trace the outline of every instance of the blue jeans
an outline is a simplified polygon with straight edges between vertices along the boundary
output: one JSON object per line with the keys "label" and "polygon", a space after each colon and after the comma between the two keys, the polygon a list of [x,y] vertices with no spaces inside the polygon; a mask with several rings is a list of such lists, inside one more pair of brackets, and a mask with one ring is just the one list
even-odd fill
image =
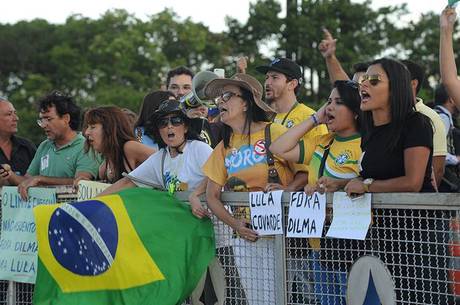
{"label": "blue jeans", "polygon": [[320,305],[346,305],[346,294],[347,272],[336,270],[330,270],[325,266],[321,264],[320,255],[320,251],[310,250],[311,271],[313,269],[314,289],[316,298]]}

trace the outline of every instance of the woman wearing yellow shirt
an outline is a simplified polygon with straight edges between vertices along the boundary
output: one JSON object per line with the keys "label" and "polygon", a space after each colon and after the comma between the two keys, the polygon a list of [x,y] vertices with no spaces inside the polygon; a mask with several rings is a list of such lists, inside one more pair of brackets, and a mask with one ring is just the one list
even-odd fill
{"label": "woman wearing yellow shirt", "polygon": [[[270,147],[271,151],[288,160],[309,164],[308,183],[305,187],[305,192],[312,193],[316,191],[323,192],[333,192],[343,188],[351,179],[359,176],[358,161],[361,155],[361,137],[359,133],[360,123],[360,99],[357,83],[350,81],[336,81],[326,104],[308,119],[295,126],[275,141]],[[299,278],[305,287],[298,286],[296,291],[306,293],[310,290],[307,284],[313,275],[315,296],[320,305],[335,304],[345,305],[346,274],[348,266],[341,264],[331,264],[329,260],[323,257],[337,257],[334,255],[350,255],[350,253],[328,253],[337,247],[338,240],[326,239],[321,248],[319,239],[309,239],[311,251],[297,254],[303,257],[309,256],[310,267],[306,267],[306,260],[299,264],[299,260],[287,260],[291,270],[307,270],[297,272],[291,276]],[[317,136],[307,143],[303,139],[305,133],[321,123],[326,123],[330,134]],[[293,248],[305,248],[307,243],[305,239],[290,240]],[[354,248],[348,241],[343,241],[347,247]],[[342,261],[353,261],[348,257],[343,257]]]}
{"label": "woman wearing yellow shirt", "polygon": [[[308,119],[290,129],[271,144],[270,151],[287,160],[309,164],[308,183],[305,187],[307,194],[315,191],[326,192],[333,192],[343,188],[351,178],[359,177],[358,161],[361,155],[361,138],[359,133],[360,121],[360,98],[357,84],[351,81],[336,81],[326,104],[315,114]],[[308,144],[302,140],[305,133],[321,123],[325,123],[329,130],[328,134],[315,137]]]}
{"label": "woman wearing yellow shirt", "polygon": [[[273,239],[260,239],[256,244],[247,244],[247,241],[257,241],[258,233],[248,227],[248,219],[239,219],[230,214],[221,201],[220,197],[222,189],[234,191],[271,191],[284,188],[293,180],[294,170],[305,171],[306,167],[295,168],[286,161],[275,156],[273,165],[269,166],[267,162],[267,150],[265,146],[265,131],[270,132],[270,137],[273,141],[288,129],[275,123],[270,124],[266,113],[273,110],[261,100],[263,89],[261,84],[254,78],[246,74],[236,74],[230,79],[217,79],[208,83],[205,88],[205,93],[208,98],[217,98],[217,102],[223,127],[223,139],[216,147],[203,168],[203,172],[209,178],[206,193],[207,202],[209,207],[216,216],[236,231],[240,238],[234,240],[235,264],[237,266],[248,304],[265,304],[274,300],[273,289],[267,289],[267,285],[274,284]],[[274,179],[269,183],[269,167],[272,173],[276,170],[277,175],[270,176]],[[262,299],[257,295],[257,291],[263,291]]]}

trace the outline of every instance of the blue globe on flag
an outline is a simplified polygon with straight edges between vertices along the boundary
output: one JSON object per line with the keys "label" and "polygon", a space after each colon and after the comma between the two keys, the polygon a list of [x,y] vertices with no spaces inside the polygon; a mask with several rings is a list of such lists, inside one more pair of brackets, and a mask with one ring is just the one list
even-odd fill
{"label": "blue globe on flag", "polygon": [[91,201],[69,203],[63,205],[54,211],[51,217],[48,229],[49,244],[52,252],[58,262],[65,268],[71,272],[79,275],[90,276],[95,276],[103,273],[109,269],[115,258],[118,242],[118,229],[115,217],[110,208],[102,202],[97,200],[89,200]]}

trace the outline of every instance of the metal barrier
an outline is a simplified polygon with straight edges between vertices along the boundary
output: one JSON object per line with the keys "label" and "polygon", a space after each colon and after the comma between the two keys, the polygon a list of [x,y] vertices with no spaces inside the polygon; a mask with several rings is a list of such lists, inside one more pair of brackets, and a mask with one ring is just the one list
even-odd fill
{"label": "metal barrier", "polygon": [[[393,277],[398,304],[427,304],[434,305],[455,304],[456,298],[454,287],[460,285],[452,280],[456,270],[460,267],[460,260],[455,251],[448,251],[458,244],[458,232],[451,232],[452,222],[458,221],[460,206],[460,197],[456,194],[420,194],[400,193],[396,194],[373,194],[372,201],[373,222],[365,241],[321,238],[319,249],[313,250],[306,239],[295,239],[278,236],[260,239],[254,243],[247,242],[237,237],[229,227],[214,218],[217,244],[217,253],[225,275],[225,305],[290,304],[346,305],[346,285],[347,273],[355,260],[364,255],[372,255],[384,262]],[[10,305],[31,304],[33,292],[33,285],[0,281],[0,305]],[[248,207],[248,193],[222,193],[222,199],[232,211],[237,207]],[[74,194],[62,192],[57,196],[61,202],[75,200]],[[289,194],[285,193],[282,198],[286,221]],[[182,200],[186,200],[188,193],[178,193],[177,197]],[[328,207],[332,207],[332,194],[327,194]]]}

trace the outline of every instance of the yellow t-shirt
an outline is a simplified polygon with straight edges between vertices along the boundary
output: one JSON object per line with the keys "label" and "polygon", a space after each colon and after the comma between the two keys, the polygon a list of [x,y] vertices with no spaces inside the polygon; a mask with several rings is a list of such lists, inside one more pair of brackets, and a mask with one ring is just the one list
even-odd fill
{"label": "yellow t-shirt", "polygon": [[[266,159],[265,141],[264,128],[247,136],[239,134],[233,134],[230,139],[229,148],[225,148],[223,141],[218,144],[204,166],[203,171],[207,177],[219,185],[224,186],[226,190],[237,191],[258,191],[263,190],[268,182],[268,167]],[[307,171],[307,167],[302,164],[294,164],[274,156],[275,161],[274,165],[278,172],[282,185],[288,185],[293,179],[294,172],[303,171]],[[286,127],[273,123],[270,128],[272,142],[286,131]]]}
{"label": "yellow t-shirt", "polygon": [[429,107],[422,102],[424,101],[417,97],[417,101],[415,105],[416,110],[430,118],[433,126],[433,156],[443,156],[447,155],[447,143],[445,127],[439,114]]}
{"label": "yellow t-shirt", "polygon": [[[315,111],[309,107],[301,103],[297,103],[294,109],[289,113],[277,113],[272,122],[278,123],[288,128],[290,128],[296,125],[309,118]],[[327,134],[328,132],[326,125],[322,124],[309,131],[305,136],[304,139],[307,140],[315,137],[321,135]]]}
{"label": "yellow t-shirt", "polygon": [[[359,169],[358,162],[362,153],[361,146],[361,136],[357,134],[349,137],[343,138],[330,133],[329,134],[318,136],[308,141],[301,140],[299,143],[300,151],[300,156],[299,163],[304,163],[309,164],[308,180],[308,184],[312,184],[316,183],[319,177],[319,170],[325,149],[330,143],[330,148],[323,171],[323,176],[341,179],[351,179],[359,176]],[[308,238],[310,247],[315,250],[320,250],[320,238]]]}
{"label": "yellow t-shirt", "polygon": [[361,138],[359,134],[344,138],[338,136],[331,133],[326,135],[318,136],[307,142],[302,139],[299,143],[300,151],[301,151],[298,163],[302,163],[309,164],[308,181],[309,184],[314,184],[318,179],[321,162],[325,150],[333,138],[324,168],[323,176],[340,179],[351,179],[359,176],[359,172],[358,161],[361,155]]}

